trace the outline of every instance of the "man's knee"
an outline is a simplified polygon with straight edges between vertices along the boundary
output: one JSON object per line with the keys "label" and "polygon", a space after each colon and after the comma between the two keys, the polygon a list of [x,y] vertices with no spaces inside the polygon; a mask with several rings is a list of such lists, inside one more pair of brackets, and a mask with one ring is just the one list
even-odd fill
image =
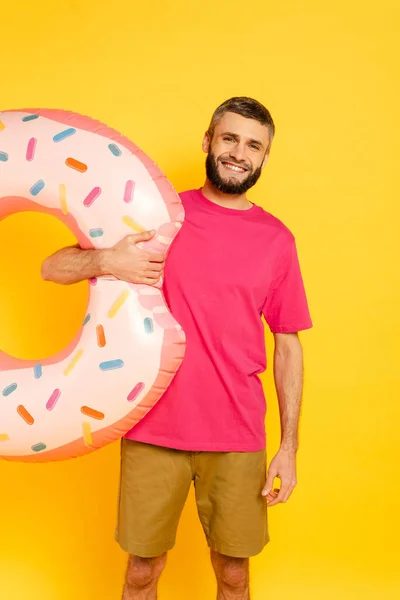
{"label": "man's knee", "polygon": [[166,554],[161,555],[161,556],[153,558],[142,558],[132,555],[129,558],[126,576],[126,583],[134,588],[143,589],[152,586],[159,578],[166,564]]}
{"label": "man's knee", "polygon": [[249,560],[246,558],[235,558],[226,556],[213,551],[211,552],[212,562],[218,580],[220,584],[232,589],[241,590],[246,590],[249,585]]}

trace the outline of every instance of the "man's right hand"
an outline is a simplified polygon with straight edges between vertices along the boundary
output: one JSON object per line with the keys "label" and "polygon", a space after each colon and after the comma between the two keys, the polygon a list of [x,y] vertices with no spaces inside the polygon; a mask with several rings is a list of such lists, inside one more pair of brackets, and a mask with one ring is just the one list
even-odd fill
{"label": "man's right hand", "polygon": [[155,236],[156,231],[148,231],[140,233],[129,235],[124,238],[112,247],[103,251],[104,264],[103,265],[105,271],[118,279],[132,283],[139,284],[155,285],[160,279],[164,272],[165,258],[163,254],[149,252],[137,247],[138,243],[151,240]]}

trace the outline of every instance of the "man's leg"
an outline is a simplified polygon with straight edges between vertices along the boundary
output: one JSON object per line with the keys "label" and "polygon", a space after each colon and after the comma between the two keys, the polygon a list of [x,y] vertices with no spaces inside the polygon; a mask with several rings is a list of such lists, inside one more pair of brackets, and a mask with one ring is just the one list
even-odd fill
{"label": "man's leg", "polygon": [[211,558],[218,584],[218,600],[249,600],[249,557],[259,554],[269,541],[266,503],[262,495],[262,490],[266,480],[266,451],[259,452],[239,453],[204,452],[195,454],[195,486],[197,506],[200,518],[211,552]]}
{"label": "man's leg", "polygon": [[129,558],[124,589],[123,593],[122,600],[157,600],[157,586],[158,582],[166,563],[166,553],[159,557],[151,558],[142,558],[132,555]]}
{"label": "man's leg", "polygon": [[250,600],[249,581],[249,559],[245,558],[236,558],[225,556],[211,549],[211,560],[216,575],[218,586],[218,591],[217,600]]}
{"label": "man's leg", "polygon": [[123,439],[121,451],[121,472],[119,498],[118,523],[116,531],[116,538],[122,549],[130,555],[126,576],[123,600],[155,600],[157,596],[157,584],[165,565],[167,552],[174,546],[179,519],[188,494],[193,477],[190,457],[187,453]]}

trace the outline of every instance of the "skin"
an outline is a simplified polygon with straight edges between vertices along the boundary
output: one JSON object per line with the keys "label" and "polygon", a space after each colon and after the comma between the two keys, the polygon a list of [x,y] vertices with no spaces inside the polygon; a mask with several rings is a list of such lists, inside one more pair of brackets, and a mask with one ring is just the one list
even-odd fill
{"label": "skin", "polygon": [[[303,352],[297,333],[274,334],[275,345],[274,354],[274,377],[279,406],[281,427],[281,444],[269,466],[267,479],[262,493],[269,508],[288,501],[297,483],[296,460],[298,446],[298,430],[303,384]],[[112,248],[103,250],[83,250],[76,246],[62,249],[44,261],[42,268],[42,278],[61,284],[71,284],[97,276],[110,275],[126,281],[153,285],[159,281],[164,269],[164,255],[151,254],[137,247],[139,242],[151,239],[155,232],[146,232],[139,234],[127,236]],[[271,140],[268,128],[255,121],[233,113],[225,113],[214,129],[212,139],[207,132],[203,140],[202,148],[205,153],[212,153],[217,163],[219,177],[241,182],[258,168],[264,168],[269,158]],[[228,557],[211,550],[211,562],[216,576],[218,589],[217,600],[250,600],[249,559]],[[122,600],[156,600],[158,582],[166,563],[166,554],[159,557],[149,558],[129,557]],[[239,210],[248,210],[253,206],[244,194],[226,194],[215,188],[207,179],[202,189],[205,198],[218,205]],[[239,166],[245,170],[239,172],[231,170],[229,166]],[[281,481],[279,487],[274,487],[275,478]]]}
{"label": "skin", "polygon": [[108,275],[112,275],[118,279],[133,283],[155,285],[163,274],[165,259],[163,254],[150,253],[137,247],[138,243],[150,240],[155,234],[154,230],[137,234],[128,235],[111,248],[99,250],[83,250],[77,245],[61,249],[46,259],[42,264],[41,273],[43,279],[52,282],[65,285],[73,284],[90,278]]}
{"label": "skin", "polygon": [[[234,113],[225,113],[214,129],[212,139],[209,133],[205,133],[202,145],[203,151],[207,154],[211,152],[218,164],[218,173],[222,179],[241,182],[258,168],[264,169],[269,157],[271,140],[268,128],[253,119],[248,119]],[[241,210],[249,210],[253,204],[247,199],[246,194],[225,194],[214,187],[207,178],[202,190],[207,199],[221,206]],[[238,172],[231,170],[229,166],[243,167],[244,172]]]}

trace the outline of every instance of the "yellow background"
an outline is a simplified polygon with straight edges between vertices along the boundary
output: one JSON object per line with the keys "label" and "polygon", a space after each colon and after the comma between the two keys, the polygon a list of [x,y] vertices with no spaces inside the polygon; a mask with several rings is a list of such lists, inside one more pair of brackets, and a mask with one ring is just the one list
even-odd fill
{"label": "yellow background", "polygon": [[[122,131],[156,160],[178,190],[202,185],[205,161],[199,145],[213,109],[230,95],[252,95],[267,105],[275,119],[277,130],[269,165],[249,197],[283,220],[295,232],[315,328],[302,335],[307,365],[298,467],[299,485],[289,503],[270,509],[271,544],[253,562],[253,599],[392,599],[400,597],[398,565],[399,529],[398,465],[399,393],[398,342],[399,338],[398,169],[398,45],[399,8],[394,0],[278,1],[215,0],[155,2],[76,0],[1,3],[1,108],[56,107],[70,109],[95,117]],[[126,557],[113,541],[119,461],[117,443],[89,457],[60,464],[31,465],[0,462],[0,598],[6,600],[119,600]],[[45,254],[73,240],[71,235],[51,218],[29,214],[5,219],[0,225],[0,347],[23,358],[53,353],[65,344],[79,327],[85,308],[87,284],[67,289],[40,282],[39,265]],[[178,539],[160,587],[160,600],[206,600],[214,598],[215,586],[192,496],[182,518]],[[271,371],[263,378],[269,401],[269,458],[275,453],[279,442],[278,415]],[[268,351],[272,359],[271,338],[268,334]]]}

